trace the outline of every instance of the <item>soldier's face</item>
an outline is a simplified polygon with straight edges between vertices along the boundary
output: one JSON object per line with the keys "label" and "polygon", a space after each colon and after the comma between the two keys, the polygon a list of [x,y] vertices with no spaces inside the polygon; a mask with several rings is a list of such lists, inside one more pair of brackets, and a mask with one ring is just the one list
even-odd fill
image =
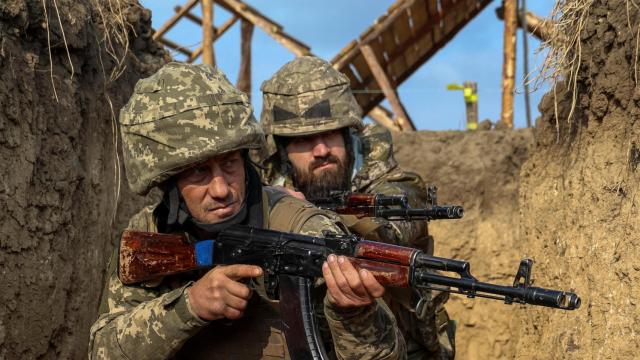
{"label": "soldier's face", "polygon": [[239,212],[243,205],[246,193],[244,160],[240,151],[234,151],[211,158],[184,171],[178,175],[177,186],[192,216],[197,220],[203,223],[213,224],[221,222]]}
{"label": "soldier's face", "polygon": [[307,198],[324,197],[329,190],[342,190],[347,180],[348,160],[342,129],[312,135],[294,138],[286,145],[287,156],[294,169],[294,182],[297,188],[304,193]]}
{"label": "soldier's face", "polygon": [[307,136],[296,137],[289,142],[286,148],[289,160],[296,169],[305,169],[317,176],[328,171],[335,171],[339,165],[339,162],[346,163],[347,158],[344,140],[341,130],[335,130]]}

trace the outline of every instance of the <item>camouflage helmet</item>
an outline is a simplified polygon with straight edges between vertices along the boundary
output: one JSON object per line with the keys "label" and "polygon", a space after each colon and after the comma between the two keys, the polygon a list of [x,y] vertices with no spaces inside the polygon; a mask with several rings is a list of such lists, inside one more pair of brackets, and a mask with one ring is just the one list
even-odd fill
{"label": "camouflage helmet", "polygon": [[264,143],[264,135],[254,117],[252,108],[245,94],[236,89],[218,69],[205,65],[190,65],[173,62],[167,64],[151,77],[139,80],[129,101],[120,111],[120,129],[123,141],[124,162],[129,184],[132,190],[139,194],[145,194],[152,188],[192,165],[219,154],[240,149],[251,149],[260,148]]}
{"label": "camouflage helmet", "polygon": [[349,78],[332,67],[330,63],[316,57],[308,56],[303,56],[287,63],[270,79],[264,82],[261,87],[263,94],[263,109],[261,115],[261,125],[267,135],[288,136],[295,136],[308,135],[348,127],[353,127],[358,129],[362,127],[361,110],[351,91]]}

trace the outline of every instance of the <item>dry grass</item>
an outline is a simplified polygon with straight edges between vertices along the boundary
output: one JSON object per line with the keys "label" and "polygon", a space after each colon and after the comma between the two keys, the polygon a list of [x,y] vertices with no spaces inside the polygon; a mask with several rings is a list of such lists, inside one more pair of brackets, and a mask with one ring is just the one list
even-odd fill
{"label": "dry grass", "polygon": [[125,0],[92,0],[93,5],[99,14],[102,30],[101,34],[102,38],[96,40],[99,45],[109,57],[112,66],[108,74],[102,54],[102,51],[98,51],[99,59],[105,80],[103,92],[106,100],[109,106],[113,137],[114,163],[114,198],[113,211],[111,215],[111,219],[112,225],[116,220],[117,212],[121,188],[121,161],[118,150],[119,142],[118,126],[116,113],[108,91],[109,84],[118,79],[126,69],[126,63],[129,53],[129,31],[136,32],[125,19],[125,10],[131,6],[141,6],[136,2]]}
{"label": "dry grass", "polygon": [[[572,98],[570,111],[567,117],[567,123],[571,120],[577,100],[577,87],[578,73],[582,57],[581,44],[580,39],[588,17],[590,8],[595,0],[560,0],[556,4],[550,17],[551,25],[551,37],[541,45],[541,49],[548,49],[548,54],[543,63],[541,71],[533,81],[537,83],[550,82],[555,89],[559,81],[565,81]],[[559,128],[559,124],[555,125]]]}
{"label": "dry grass", "polygon": [[[540,71],[532,80],[536,87],[548,82],[554,89],[554,101],[557,101],[555,88],[560,81],[564,81],[566,90],[571,95],[571,105],[566,119],[567,123],[570,123],[576,107],[578,78],[580,66],[582,59],[582,51],[580,39],[583,34],[588,17],[595,0],[559,0],[556,4],[549,19],[551,31],[551,37],[541,45],[541,50],[549,50]],[[626,0],[627,22],[630,31],[635,33],[634,81],[638,87],[638,59],[640,48],[640,23],[633,25],[631,19],[631,11],[640,11],[638,4],[633,0]],[[556,112],[556,126],[559,132],[559,120]]]}
{"label": "dry grass", "polygon": [[131,6],[141,6],[133,1],[125,0],[91,0],[99,15],[101,23],[99,24],[102,28],[102,37],[99,41],[100,46],[103,47],[106,53],[110,58],[114,64],[109,74],[105,78],[107,84],[113,82],[123,73],[126,68],[126,60],[128,55],[129,45],[129,31],[135,31],[128,23],[125,18],[125,10]]}

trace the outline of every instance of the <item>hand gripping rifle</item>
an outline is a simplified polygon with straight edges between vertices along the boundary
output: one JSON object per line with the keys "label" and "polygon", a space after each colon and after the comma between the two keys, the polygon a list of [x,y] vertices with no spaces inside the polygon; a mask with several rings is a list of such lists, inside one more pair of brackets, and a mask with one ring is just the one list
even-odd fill
{"label": "hand gripping rifle", "polygon": [[464,214],[464,210],[462,206],[452,205],[437,205],[437,187],[428,187],[427,208],[412,208],[409,206],[407,196],[401,195],[392,195],[357,193],[338,191],[333,191],[328,198],[310,199],[309,201],[318,207],[332,211],[342,215],[353,215],[359,218],[368,217],[377,217],[384,218],[391,221],[402,220],[406,221],[419,220],[458,219],[462,218]]}
{"label": "hand gripping rifle", "polygon": [[[470,272],[470,264],[466,261],[430,256],[417,249],[364,240],[354,235],[337,235],[327,231],[322,238],[235,225],[223,230],[216,239],[190,243],[183,237],[178,235],[125,231],[121,239],[119,261],[119,277],[123,284],[133,284],[173,274],[197,269],[210,268],[216,265],[245,264],[261,266],[264,271],[264,281],[267,294],[272,299],[281,299],[280,303],[285,335],[292,359],[325,359],[326,355],[316,329],[311,292],[315,279],[322,276],[321,266],[329,254],[345,255],[357,269],[367,269],[383,286],[423,288],[463,294],[470,298],[479,297],[501,300],[507,304],[516,303],[545,306],[558,309],[571,310],[579,308],[581,300],[576,293],[531,286],[530,276],[533,261],[529,259],[522,260],[512,285],[499,285],[478,281]],[[453,273],[458,276],[444,276],[433,271]]]}

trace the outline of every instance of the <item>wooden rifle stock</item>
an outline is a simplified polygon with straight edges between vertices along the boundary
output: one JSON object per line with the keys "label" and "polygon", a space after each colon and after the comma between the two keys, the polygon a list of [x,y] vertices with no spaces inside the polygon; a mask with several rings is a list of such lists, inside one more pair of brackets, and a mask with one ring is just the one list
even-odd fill
{"label": "wooden rifle stock", "polygon": [[196,261],[194,245],[189,243],[183,236],[174,234],[165,234],[125,230],[122,234],[119,255],[119,277],[122,283],[128,285],[156,279],[168,275],[194,270],[200,267]]}

